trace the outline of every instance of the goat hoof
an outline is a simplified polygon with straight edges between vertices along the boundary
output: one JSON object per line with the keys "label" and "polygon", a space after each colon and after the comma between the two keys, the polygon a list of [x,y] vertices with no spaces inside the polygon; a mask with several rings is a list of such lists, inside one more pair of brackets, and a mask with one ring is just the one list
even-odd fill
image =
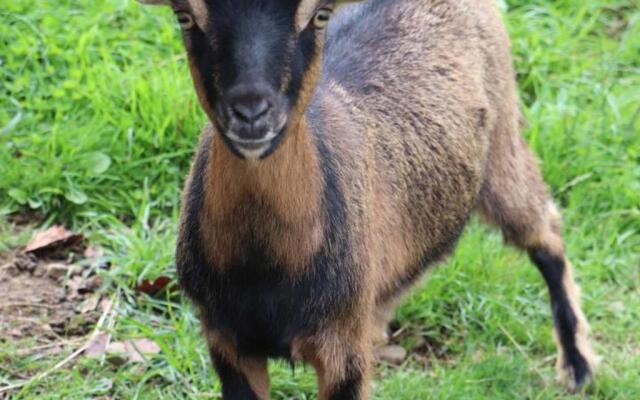
{"label": "goat hoof", "polygon": [[585,359],[581,358],[572,364],[568,363],[558,366],[558,380],[564,383],[570,393],[575,393],[580,391],[589,385],[593,380],[593,367]]}

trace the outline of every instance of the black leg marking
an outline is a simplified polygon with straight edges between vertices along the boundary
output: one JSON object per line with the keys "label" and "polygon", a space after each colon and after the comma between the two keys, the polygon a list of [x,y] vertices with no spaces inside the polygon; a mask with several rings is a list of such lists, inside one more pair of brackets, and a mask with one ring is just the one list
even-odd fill
{"label": "black leg marking", "polygon": [[548,287],[551,300],[552,312],[556,328],[557,334],[565,356],[565,363],[564,368],[569,368],[573,375],[573,379],[577,389],[587,381],[591,374],[589,365],[584,357],[580,352],[577,346],[576,339],[576,334],[578,321],[574,311],[569,300],[568,294],[564,285],[564,275],[566,267],[564,260],[561,258],[553,255],[543,249],[532,249],[529,253],[532,260],[537,266],[544,278]]}
{"label": "black leg marking", "polygon": [[329,399],[332,400],[356,400],[360,399],[363,382],[363,374],[362,370],[359,366],[355,357],[351,356],[347,358],[347,362],[344,379],[331,389]]}
{"label": "black leg marking", "polygon": [[222,392],[224,400],[259,400],[259,399],[252,389],[244,375],[221,357],[215,354],[211,353],[211,357],[222,384]]}
{"label": "black leg marking", "polygon": [[330,400],[355,400],[359,399],[359,394],[361,382],[361,378],[349,378],[340,383],[336,388],[334,388],[330,397]]}

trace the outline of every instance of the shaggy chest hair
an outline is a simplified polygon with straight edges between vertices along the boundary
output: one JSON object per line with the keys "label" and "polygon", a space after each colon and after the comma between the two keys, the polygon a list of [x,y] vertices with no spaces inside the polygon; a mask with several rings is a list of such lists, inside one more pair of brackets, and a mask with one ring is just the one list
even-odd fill
{"label": "shaggy chest hair", "polygon": [[[318,206],[319,222],[312,218],[310,224],[318,223],[320,245],[309,254],[309,248],[303,249],[305,237],[297,236],[298,247],[292,247],[305,256],[290,264],[294,251],[276,251],[281,246],[296,246],[288,241],[296,238],[296,228],[306,229],[306,219],[302,218],[297,222],[278,219],[277,211],[265,198],[240,196],[233,205],[217,203],[203,191],[214,174],[205,167],[217,153],[211,148],[213,139],[209,137],[204,139],[195,163],[203,173],[194,175],[188,183],[188,197],[183,200],[185,209],[177,254],[179,278],[183,289],[200,307],[207,328],[222,332],[234,341],[238,355],[290,358],[293,339],[314,335],[326,323],[348,313],[359,297],[362,285],[352,276],[357,273],[349,238],[343,195],[338,185],[332,160],[326,151],[322,159],[322,201]],[[225,200],[229,200],[229,187],[217,180],[216,187],[227,189]],[[229,211],[225,214],[220,213],[224,209]]]}

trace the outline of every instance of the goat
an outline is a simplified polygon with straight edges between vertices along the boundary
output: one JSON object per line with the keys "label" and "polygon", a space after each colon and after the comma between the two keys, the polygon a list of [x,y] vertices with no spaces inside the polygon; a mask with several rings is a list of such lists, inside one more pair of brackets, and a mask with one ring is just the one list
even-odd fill
{"label": "goat", "polygon": [[595,358],[588,340],[588,325],[579,304],[579,292],[564,250],[559,217],[532,153],[520,135],[521,120],[508,36],[493,0],[373,0],[345,6],[329,24],[336,0],[139,0],[173,7],[181,26],[195,89],[209,122],[204,129],[184,191],[176,255],[180,285],[200,310],[203,330],[225,399],[269,399],[268,358],[279,358],[311,364],[318,374],[320,399],[367,399],[374,342],[382,339],[396,303],[428,267],[449,255],[474,209],[502,231],[506,241],[528,252],[549,287],[559,353],[557,368],[573,390],[580,387],[592,377]]}

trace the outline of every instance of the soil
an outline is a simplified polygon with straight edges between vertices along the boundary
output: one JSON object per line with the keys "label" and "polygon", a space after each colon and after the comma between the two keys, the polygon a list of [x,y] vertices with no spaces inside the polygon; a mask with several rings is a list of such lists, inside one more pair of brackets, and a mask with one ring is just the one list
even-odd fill
{"label": "soil", "polygon": [[86,335],[97,320],[100,314],[97,310],[100,299],[96,292],[101,283],[91,262],[78,256],[74,249],[57,247],[54,253],[37,255],[20,250],[16,250],[11,254],[0,255],[0,343],[7,342],[15,343],[27,339],[34,340],[38,345]]}

